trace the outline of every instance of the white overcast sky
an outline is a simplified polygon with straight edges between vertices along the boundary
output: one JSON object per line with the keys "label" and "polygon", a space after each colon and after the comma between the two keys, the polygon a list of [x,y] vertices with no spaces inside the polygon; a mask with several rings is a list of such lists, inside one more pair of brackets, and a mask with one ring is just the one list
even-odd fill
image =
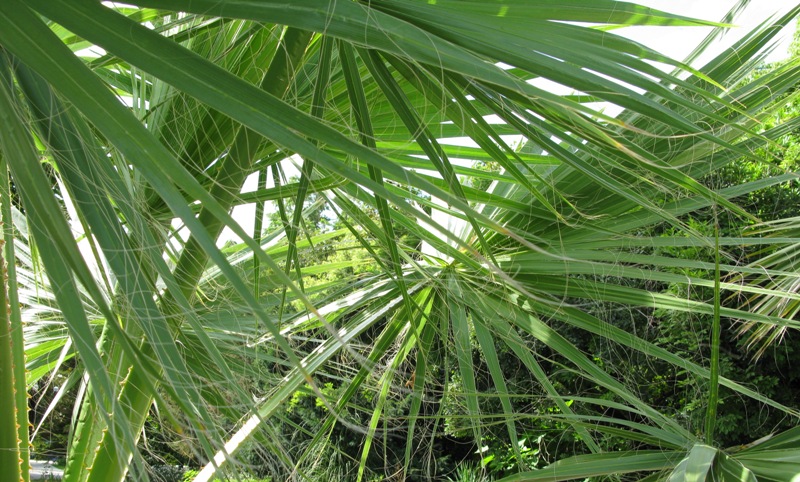
{"label": "white overcast sky", "polygon": [[[635,27],[616,31],[626,36],[649,46],[675,59],[682,60],[704,39],[710,29],[694,27]],[[711,52],[717,53],[733,43],[775,13],[783,14],[796,5],[796,0],[751,0],[749,5],[734,22],[735,27],[731,28]],[[668,12],[690,17],[713,21],[720,21],[738,1],[732,0],[638,0],[637,3]],[[781,35],[784,40],[776,49],[770,60],[784,59],[794,29],[794,25]],[[703,61],[711,60],[712,54],[699,59],[701,63],[695,67],[701,66]]]}
{"label": "white overcast sky", "polygon": [[[683,60],[708,34],[711,29],[702,27],[628,27],[614,32],[635,40],[677,60]],[[795,5],[795,0],[752,0],[749,5],[734,22],[735,27],[731,28],[723,37],[695,62],[694,66],[699,67],[771,16],[785,13]],[[668,12],[690,17],[719,22],[737,2],[736,0],[632,0],[637,3]],[[255,209],[254,204],[240,206],[234,209],[234,218],[240,221],[245,231],[252,232]],[[767,61],[779,60],[786,57],[787,51],[794,29],[794,25],[781,34],[782,40]],[[220,245],[231,239],[240,240],[226,227],[219,240]],[[255,176],[250,176],[244,186],[243,192],[255,190],[257,182]],[[288,176],[297,171],[290,168],[287,172]]]}

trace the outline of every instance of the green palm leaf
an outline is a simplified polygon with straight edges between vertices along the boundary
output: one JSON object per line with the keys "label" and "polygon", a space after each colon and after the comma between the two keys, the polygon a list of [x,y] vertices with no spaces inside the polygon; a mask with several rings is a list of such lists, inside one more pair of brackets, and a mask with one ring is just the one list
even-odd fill
{"label": "green palm leaf", "polygon": [[[706,178],[797,129],[798,118],[763,131],[761,122],[795,97],[800,68],[796,58],[759,77],[748,76],[780,27],[792,22],[800,8],[763,25],[703,67],[690,66],[613,33],[621,25],[696,26],[729,27],[617,1],[413,1],[136,1],[124,7],[88,0],[10,0],[0,5],[2,151],[2,208],[10,282],[11,321],[23,328],[28,372],[21,371],[21,328],[16,331],[15,352],[0,351],[4,393],[16,386],[15,407],[23,406],[21,383],[47,383],[68,361],[78,367],[57,398],[80,385],[65,479],[96,482],[148,477],[140,439],[152,406],[190,445],[191,457],[207,464],[196,480],[236,474],[239,452],[254,444],[273,450],[283,470],[314,471],[314,452],[331,444],[333,431],[344,428],[361,437],[353,475],[363,479],[394,431],[406,434],[398,475],[415,477],[414,458],[444,426],[470,434],[479,448],[500,428],[521,471],[505,480],[562,480],[632,473],[653,480],[778,480],[796,468],[792,431],[738,452],[716,448],[712,409],[705,435],[646,399],[627,377],[602,364],[573,339],[575,331],[635,357],[670,367],[796,418],[800,413],[730,378],[681,356],[602,317],[595,307],[701,314],[739,320],[770,338],[796,328],[795,230],[772,237],[704,235],[686,217],[710,207],[750,224],[755,220],[734,199],[797,178],[792,172],[717,190]],[[526,462],[521,443],[536,422],[559,424],[576,442],[578,454],[539,468]],[[295,397],[313,396],[325,414],[321,427],[310,429],[286,417]],[[647,283],[714,290],[714,303],[647,289]],[[304,446],[286,455],[273,431],[283,422],[308,438]],[[729,253],[746,245],[765,250],[761,263],[743,266]],[[666,248],[713,249],[717,262],[675,257]],[[24,447],[24,430],[8,429],[0,426],[3,447]],[[758,301],[754,309],[721,303],[720,291]],[[252,231],[232,209],[256,205]],[[580,392],[558,381],[564,373],[590,388]],[[314,217],[335,217],[336,228],[313,228]],[[509,362],[526,373],[526,385],[505,370]],[[543,80],[566,87],[567,96],[540,87]],[[609,452],[608,440],[624,440],[630,450]],[[240,241],[222,245],[223,228],[229,228]],[[610,117],[596,103],[618,106],[623,113]],[[242,193],[248,177],[257,176],[257,189]],[[284,179],[295,162],[300,179]]]}

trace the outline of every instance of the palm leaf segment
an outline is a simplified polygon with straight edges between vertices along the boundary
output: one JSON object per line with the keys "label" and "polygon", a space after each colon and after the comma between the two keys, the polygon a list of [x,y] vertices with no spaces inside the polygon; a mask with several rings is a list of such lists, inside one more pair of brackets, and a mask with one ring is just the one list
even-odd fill
{"label": "palm leaf segment", "polygon": [[[2,204],[19,203],[20,294],[28,283],[54,295],[25,297],[31,382],[76,355],[88,378],[67,468],[68,480],[121,480],[130,467],[143,474],[136,442],[152,402],[180,409],[170,422],[196,437],[198,456],[212,461],[199,476],[204,481],[250,439],[270,445],[269,420],[296,390],[313,390],[332,416],[313,441],[322,444],[334,423],[348,423],[346,409],[359,390],[375,390],[374,406],[366,423],[359,478],[393,396],[407,390],[405,468],[414,454],[425,409],[453,396],[463,400],[463,423],[479,442],[486,430],[484,420],[498,416],[516,448],[526,421],[498,354],[507,352],[529,371],[537,389],[585,445],[592,472],[581,473],[567,463],[550,467],[547,481],[642,470],[675,477],[688,470],[763,474],[758,455],[727,454],[705,445],[676,420],[643,402],[634,390],[583,353],[560,329],[581,330],[612,344],[677,366],[700,378],[710,371],[618,328],[580,307],[586,302],[713,313],[714,306],[630,287],[629,279],[713,286],[715,281],[669,274],[675,263],[710,270],[703,263],[641,253],[661,243],[711,246],[715,243],[686,225],[680,216],[711,205],[747,217],[730,199],[787,177],[712,191],[698,180],[797,126],[795,120],[761,133],[758,119],[771,113],[773,97],[791,91],[799,71],[794,62],[749,82],[745,77],[779,27],[791,21],[795,11],[753,33],[698,71],[596,26],[709,24],[622,2],[414,1],[406,0],[355,2],[136,1],[137,8],[111,8],[89,0],[14,0],[0,5],[0,41],[9,131],[3,139],[3,155],[19,198],[6,191]],[[301,254],[334,233],[303,237],[303,207],[311,195],[333,213],[377,267],[372,273],[328,289],[306,288],[306,280],[329,267],[310,265]],[[234,206],[276,200],[283,222],[266,236],[246,232],[229,213]],[[613,401],[561,392],[548,373],[558,365],[613,395]],[[660,453],[607,454],[598,440],[608,434],[661,447]],[[248,359],[275,366],[256,398],[237,382],[248,370]],[[795,327],[796,322],[779,316],[723,308],[721,315],[767,326]],[[723,377],[721,385],[793,415],[798,413]],[[449,363],[460,384],[455,395],[442,391],[436,373]],[[348,387],[332,400],[320,389],[326,378],[345,375]],[[274,181],[241,196],[246,176],[270,171]],[[300,165],[298,182],[280,182],[281,161],[291,156]],[[660,238],[636,236],[660,222],[672,226],[682,237]],[[758,288],[722,283],[723,289],[796,298],[777,287]],[[215,242],[226,225],[245,242],[221,251]],[[214,428],[219,413],[240,424],[232,437]],[[492,387],[482,388],[473,353],[479,353]],[[105,50],[100,57],[82,58],[73,54],[94,45]],[[464,159],[497,164],[499,172],[476,170]],[[611,118],[595,102],[621,107],[624,113]],[[282,461],[300,466],[314,447]],[[610,403],[621,416],[592,416]],[[743,272],[722,260],[723,278]],[[559,84],[569,96],[541,87],[544,80]],[[748,242],[741,238],[724,238],[722,247]],[[418,242],[398,243],[398,231]],[[468,137],[466,147],[448,140]],[[33,274],[42,266],[47,280]]]}

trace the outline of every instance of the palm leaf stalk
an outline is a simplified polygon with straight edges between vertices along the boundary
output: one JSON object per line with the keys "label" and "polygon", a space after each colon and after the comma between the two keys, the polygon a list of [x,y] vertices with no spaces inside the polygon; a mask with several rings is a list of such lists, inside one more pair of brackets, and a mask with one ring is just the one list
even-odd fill
{"label": "palm leaf stalk", "polygon": [[711,445],[714,440],[714,433],[717,415],[719,391],[720,349],[721,326],[720,313],[721,294],[720,281],[720,258],[719,235],[719,226],[716,216],[716,207],[714,210],[714,238],[715,242],[714,253],[715,260],[714,281],[713,318],[712,318],[710,366],[709,393],[708,410],[707,408],[705,427],[705,438],[706,444]]}
{"label": "palm leaf stalk", "polygon": [[[24,363],[20,365],[15,364],[12,349],[12,337],[11,308],[9,304],[7,292],[7,279],[5,259],[5,252],[0,259],[0,271],[2,271],[2,285],[0,289],[0,300],[2,304],[0,310],[0,387],[2,406],[6,407],[3,411],[2,428],[0,432],[0,461],[12,480],[23,480],[22,465],[29,465],[22,459],[20,447],[24,443],[27,447],[28,437],[26,432],[24,438],[19,437],[17,412],[22,409],[25,413],[26,405],[18,406],[17,387],[15,381],[18,377],[24,377]],[[27,432],[27,423],[24,426]]]}
{"label": "palm leaf stalk", "polygon": [[[28,405],[27,375],[21,306],[18,291],[19,287],[16,263],[10,263],[5,265],[7,276],[6,282],[11,349],[11,363],[14,385],[14,403],[5,406],[11,406],[16,414],[17,440],[19,445],[20,475],[23,480],[29,479],[30,457]],[[16,260],[14,225],[12,216],[10,188],[7,169],[3,166],[0,191],[3,229],[3,259]]]}
{"label": "palm leaf stalk", "polygon": [[[335,426],[346,426],[363,435],[357,478],[365,478],[370,457],[390,433],[392,401],[406,389],[411,398],[402,422],[408,436],[401,473],[409,476],[412,456],[425,433],[445,422],[441,407],[429,421],[423,411],[458,398],[464,413],[446,416],[466,425],[480,447],[490,422],[499,420],[517,452],[528,418],[551,417],[576,432],[587,453],[536,470],[526,467],[506,480],[557,480],[634,473],[658,480],[766,477],[778,480],[796,465],[797,435],[793,430],[736,452],[715,447],[716,384],[795,417],[798,412],[719,374],[718,361],[703,367],[599,318],[582,303],[704,313],[714,318],[715,341],[722,316],[765,327],[796,328],[798,323],[784,313],[721,307],[719,290],[796,302],[798,295],[781,283],[737,284],[730,280],[764,273],[754,266],[739,266],[719,249],[750,244],[778,252],[798,239],[703,236],[684,221],[687,214],[713,206],[752,221],[731,199],[792,178],[791,173],[723,189],[708,188],[701,179],[798,127],[797,118],[762,132],[759,123],[777,109],[776,96],[792,98],[800,70],[795,60],[755,80],[746,78],[772,37],[798,13],[796,9],[750,34],[702,68],[694,68],[595,26],[694,25],[725,27],[622,2],[570,0],[559,2],[412,0],[357,2],[134,1],[128,8],[86,0],[9,0],[0,6],[0,40],[5,68],[3,157],[25,210],[11,210],[12,193],[3,194],[4,223],[14,218],[20,286],[37,285],[43,295],[23,299],[30,380],[39,380],[74,356],[87,375],[70,447],[66,480],[121,481],[130,469],[138,479],[148,477],[137,443],[153,403],[206,464],[197,481],[228,470],[240,449],[256,441],[279,453],[285,468],[304,472]],[[705,438],[640,397],[632,386],[592,360],[559,327],[578,330],[625,350],[678,367],[711,385]],[[293,393],[313,392],[328,416],[305,450],[285,456],[269,432]],[[317,246],[347,233],[370,260],[373,272],[318,286],[319,275],[357,264],[307,261]],[[498,354],[511,353],[557,410],[549,415],[526,414]],[[343,230],[300,236],[310,195],[341,220]],[[713,288],[716,300],[710,303],[640,289],[627,281],[651,281]],[[565,392],[551,379],[553,366],[568,371],[614,398]],[[663,245],[717,247],[714,263],[646,253]],[[375,392],[363,428],[348,418],[356,397],[362,392]],[[610,435],[659,450],[606,453],[601,441]],[[256,232],[248,232],[229,211],[258,202]],[[277,201],[281,220],[262,236],[262,202]],[[301,159],[299,182],[279,181],[285,158]],[[274,182],[242,195],[247,176],[270,171]],[[257,363],[269,363],[272,371],[256,373],[262,390],[242,384]],[[441,366],[457,375],[459,387],[438,389]],[[670,225],[680,236],[658,237],[640,234],[657,225]],[[464,158],[500,165],[500,172],[484,172],[459,161]],[[242,243],[219,248],[223,227],[229,227]],[[777,267],[765,276],[791,284],[797,275]],[[614,118],[591,105],[600,100],[625,109]],[[481,388],[475,352],[488,370],[491,389]],[[574,91],[564,96],[538,86],[540,78]],[[326,379],[346,386],[334,397],[320,388]],[[94,59],[74,55],[93,45],[105,51]],[[788,457],[788,466],[769,467],[771,456]],[[709,275],[677,275],[674,268],[694,269]],[[220,418],[236,427],[229,433],[217,424]],[[467,137],[473,145],[452,145],[456,137]],[[405,244],[399,232],[419,241]]]}

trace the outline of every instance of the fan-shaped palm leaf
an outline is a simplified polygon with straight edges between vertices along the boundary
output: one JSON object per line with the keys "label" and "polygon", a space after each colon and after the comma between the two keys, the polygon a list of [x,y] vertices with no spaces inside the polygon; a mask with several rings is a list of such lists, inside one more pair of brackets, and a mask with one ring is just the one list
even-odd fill
{"label": "fan-shaped palm leaf", "polygon": [[[120,481],[129,470],[147,477],[136,443],[153,402],[207,464],[196,480],[210,480],[251,439],[282,452],[268,432],[281,407],[299,389],[313,392],[330,414],[305,451],[278,456],[300,469],[336,423],[351,425],[347,412],[360,390],[376,392],[364,427],[359,478],[397,394],[411,396],[402,422],[406,435],[405,472],[419,443],[424,409],[454,397],[463,401],[463,421],[479,443],[489,421],[499,420],[516,448],[527,417],[550,416],[574,430],[588,453],[540,471],[511,477],[559,479],[644,471],[666,479],[684,474],[763,473],[766,454],[720,452],[667,413],[645,403],[633,388],[588,357],[559,327],[581,330],[628,351],[676,365],[693,376],[714,380],[717,366],[699,366],[601,319],[580,305],[585,302],[713,314],[716,305],[630,287],[630,279],[703,286],[797,302],[797,294],[781,285],[740,285],[724,281],[756,271],[723,259],[715,264],[640,253],[658,244],[715,247],[714,240],[693,230],[681,216],[710,206],[748,217],[731,199],[793,175],[714,190],[700,180],[798,125],[797,119],[760,133],[760,118],[772,114],[774,97],[793,92],[800,70],[795,61],[757,79],[741,82],[779,27],[793,20],[796,10],[758,30],[698,70],[596,26],[711,24],[622,2],[573,0],[558,2],[444,0],[340,1],[135,1],[127,8],[86,0],[9,0],[0,5],[4,130],[1,150],[16,191],[3,190],[4,221],[17,223],[18,281],[11,293],[24,293],[30,383],[73,356],[88,376],[66,468],[67,480]],[[374,271],[321,285],[318,276],[359,262],[308,263],[304,256],[344,232],[354,240]],[[497,352],[513,354],[558,413],[531,415],[519,406]],[[341,232],[304,233],[304,206],[311,195],[341,220]],[[571,371],[612,398],[566,393],[549,378],[551,366]],[[764,326],[797,328],[797,322],[785,314],[722,308],[719,314]],[[659,448],[660,452],[606,453],[600,440],[605,434]],[[720,385],[796,417],[800,414],[730,379],[719,378]],[[258,202],[256,233],[249,233],[230,209]],[[262,236],[263,202],[276,200],[281,221]],[[663,222],[686,236],[660,239],[639,234]],[[439,363],[449,367],[461,386],[436,390]],[[721,276],[681,276],[662,268],[683,267],[713,272],[718,265]],[[300,164],[298,181],[279,180],[289,157]],[[220,248],[217,241],[227,226],[243,243]],[[480,386],[474,353],[487,368],[491,389]],[[600,101],[625,109],[614,118],[591,106]],[[345,387],[334,399],[322,387],[333,376]],[[477,170],[463,160],[497,163],[500,173]],[[779,248],[798,240],[786,236],[756,241]],[[241,194],[246,177],[259,173],[260,188]],[[573,91],[565,96],[539,86],[546,79]],[[721,247],[757,242],[744,238],[718,238]],[[79,57],[89,47],[103,49],[99,57]],[[255,363],[270,363],[270,374],[251,368]],[[472,180],[490,181],[489,188],[477,188]],[[419,241],[401,243],[399,231]],[[232,435],[217,422],[236,424]]]}

